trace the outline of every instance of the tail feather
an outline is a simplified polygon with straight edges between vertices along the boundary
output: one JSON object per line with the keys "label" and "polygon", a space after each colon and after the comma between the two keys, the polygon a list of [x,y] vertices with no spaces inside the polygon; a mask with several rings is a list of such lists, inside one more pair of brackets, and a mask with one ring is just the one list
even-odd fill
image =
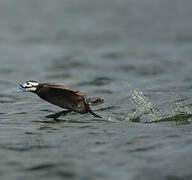
{"label": "tail feather", "polygon": [[103,98],[99,98],[95,97],[96,98],[90,98],[86,99],[86,100],[88,104],[93,106],[104,103],[104,99]]}

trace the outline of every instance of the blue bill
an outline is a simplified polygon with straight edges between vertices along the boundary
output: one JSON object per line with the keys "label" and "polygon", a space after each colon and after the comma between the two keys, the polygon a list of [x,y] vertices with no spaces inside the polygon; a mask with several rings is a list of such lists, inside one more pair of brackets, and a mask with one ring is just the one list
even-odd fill
{"label": "blue bill", "polygon": [[18,88],[20,89],[16,89],[16,92],[24,92],[26,90],[23,88]]}

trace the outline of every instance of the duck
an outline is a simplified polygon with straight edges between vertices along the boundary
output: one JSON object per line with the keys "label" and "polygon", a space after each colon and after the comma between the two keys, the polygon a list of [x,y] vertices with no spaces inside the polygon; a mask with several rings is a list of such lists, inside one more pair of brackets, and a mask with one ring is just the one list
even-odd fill
{"label": "duck", "polygon": [[52,104],[60,107],[65,109],[57,113],[52,114],[45,116],[48,118],[52,118],[56,121],[60,116],[64,116],[67,114],[71,112],[76,112],[82,114],[91,113],[94,117],[98,118],[102,118],[102,117],[94,112],[93,111],[90,106],[92,105],[96,105],[104,103],[104,99],[102,98],[87,98],[86,94],[79,92],[60,84],[54,83],[38,83],[37,81],[31,80],[24,83],[25,84],[20,84],[18,90],[17,88],[17,92],[29,92],[33,93],[37,95],[42,99]]}

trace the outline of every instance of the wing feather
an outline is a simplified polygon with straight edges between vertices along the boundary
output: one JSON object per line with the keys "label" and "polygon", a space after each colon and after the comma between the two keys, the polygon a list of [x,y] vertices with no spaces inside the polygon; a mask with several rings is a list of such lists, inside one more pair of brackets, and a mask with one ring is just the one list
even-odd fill
{"label": "wing feather", "polygon": [[57,89],[61,91],[63,91],[63,93],[65,93],[77,95],[82,96],[86,96],[86,94],[82,93],[78,92],[80,91],[75,91],[72,89],[62,85],[58,84],[47,84],[46,86],[49,88],[57,90]]}

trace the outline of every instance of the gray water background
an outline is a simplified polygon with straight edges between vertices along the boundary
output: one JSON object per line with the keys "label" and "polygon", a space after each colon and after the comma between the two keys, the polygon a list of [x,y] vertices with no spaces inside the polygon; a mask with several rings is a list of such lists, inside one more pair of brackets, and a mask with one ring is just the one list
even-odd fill
{"label": "gray water background", "polygon": [[[192,0],[98,0],[94,1],[88,0],[0,0],[0,7],[0,158],[0,179],[7,180],[36,179],[67,179],[154,180],[192,180],[192,129],[191,119],[189,115],[191,110],[192,80],[191,76],[192,62]],[[96,119],[89,114],[81,115],[74,113],[62,118],[57,122],[45,118],[46,115],[61,109],[45,102],[34,95],[28,93],[20,94],[15,92],[18,85],[28,80],[36,80],[40,82],[58,82],[86,93],[90,96],[100,96],[105,98],[105,104],[93,108],[95,112],[103,116],[102,120]],[[139,118],[130,119],[135,112],[140,113]],[[144,93],[135,96],[135,91]],[[158,116],[155,112],[161,112]],[[138,100],[141,105],[137,104]]]}

